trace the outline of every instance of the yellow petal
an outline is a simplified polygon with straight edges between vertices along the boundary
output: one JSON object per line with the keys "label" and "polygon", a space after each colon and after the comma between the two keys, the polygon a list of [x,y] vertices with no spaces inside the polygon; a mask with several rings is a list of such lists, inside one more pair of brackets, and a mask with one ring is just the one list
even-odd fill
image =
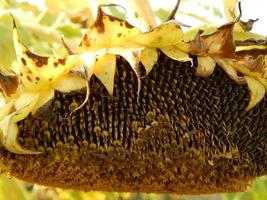
{"label": "yellow petal", "polygon": [[80,90],[86,87],[86,84],[87,80],[75,74],[68,74],[64,76],[63,76],[55,83],[53,87],[57,90],[64,93],[69,93],[75,91]]}
{"label": "yellow petal", "polygon": [[141,62],[144,66],[146,70],[146,74],[147,74],[151,71],[153,67],[156,63],[158,59],[158,52],[156,48],[145,48],[143,51],[142,49],[141,56],[140,60]]}
{"label": "yellow petal", "polygon": [[267,39],[266,38],[266,36],[251,32],[234,32],[234,40],[237,41],[242,41],[250,39],[263,40]]}
{"label": "yellow petal", "polygon": [[245,76],[245,78],[247,82],[250,93],[250,101],[246,109],[246,110],[250,110],[252,108],[257,104],[264,98],[266,91],[265,87],[257,80],[251,77],[247,76]]}
{"label": "yellow petal", "polygon": [[132,13],[131,14],[135,16],[133,19],[138,22],[138,26],[143,32],[143,30],[146,31],[156,26],[156,18],[153,11],[150,6],[148,0],[130,0],[129,2],[131,6]]}
{"label": "yellow petal", "polygon": [[28,150],[24,148],[18,143],[17,138],[19,132],[16,123],[12,123],[12,118],[14,117],[15,113],[11,113],[13,114],[8,115],[3,119],[0,122],[0,136],[1,142],[4,147],[11,152],[19,154],[38,154],[41,152],[36,152]]}
{"label": "yellow petal", "polygon": [[94,68],[94,73],[96,76],[103,84],[106,88],[110,95],[114,94],[113,93],[114,85],[114,80],[116,64],[116,55],[106,54],[103,56],[99,57]]}
{"label": "yellow petal", "polygon": [[156,27],[150,31],[149,32],[141,33],[130,38],[129,37],[129,41],[130,41],[143,46],[150,47],[160,48],[169,46],[174,45],[178,43],[182,43],[182,36],[183,34],[181,28],[173,21],[171,21],[171,22],[163,24],[157,27]]}
{"label": "yellow petal", "polygon": [[15,111],[14,104],[14,99],[12,99],[12,100],[8,102],[9,103],[2,105],[4,106],[0,107],[0,121],[6,116],[10,114]]}
{"label": "yellow petal", "polygon": [[19,121],[22,120],[27,117],[30,112],[32,112],[33,109],[37,102],[39,98],[40,93],[24,92],[19,97],[15,102],[15,107],[16,113],[12,118],[12,122],[14,123]]}
{"label": "yellow petal", "polygon": [[181,50],[174,46],[171,46],[167,47],[161,48],[162,52],[169,57],[175,60],[182,62],[188,62],[188,61],[192,62],[192,60],[189,56],[189,54]]}
{"label": "yellow petal", "polygon": [[197,58],[198,62],[198,66],[197,66],[195,74],[198,76],[206,77],[210,76],[213,72],[215,68],[216,64],[216,62],[210,57],[202,57],[198,56]]}
{"label": "yellow petal", "polygon": [[237,6],[238,0],[223,0],[225,13],[226,16],[228,21],[230,22],[235,20],[238,15],[237,12]]}

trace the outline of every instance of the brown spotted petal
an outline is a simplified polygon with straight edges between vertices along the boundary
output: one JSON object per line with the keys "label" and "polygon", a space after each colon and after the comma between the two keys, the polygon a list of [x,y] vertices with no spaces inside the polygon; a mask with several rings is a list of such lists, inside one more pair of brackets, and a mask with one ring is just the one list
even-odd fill
{"label": "brown spotted petal", "polygon": [[190,41],[191,48],[190,53],[195,54],[193,55],[207,56],[207,55],[212,57],[216,56],[217,57],[234,57],[235,51],[235,45],[233,37],[233,33],[234,23],[228,23],[218,28],[217,31],[209,35],[207,35],[201,36],[201,35],[203,31],[199,31],[196,35],[194,40]]}
{"label": "brown spotted petal", "polygon": [[141,32],[139,30],[131,25],[127,22],[118,18],[106,14],[100,9],[99,8],[97,18],[94,24],[90,27],[89,28],[82,41],[78,50],[78,52],[83,52],[86,50],[94,50],[106,48],[115,47],[122,44],[122,41],[124,41],[128,38]]}
{"label": "brown spotted petal", "polygon": [[19,79],[22,84],[24,89],[28,91],[38,91],[50,88],[55,81],[62,75],[67,73],[74,67],[77,60],[77,56],[69,56],[66,58],[61,58],[41,56],[34,53],[29,50],[26,46],[21,43],[17,30],[15,23],[14,22],[13,35],[13,39],[17,57],[18,65],[18,72]]}

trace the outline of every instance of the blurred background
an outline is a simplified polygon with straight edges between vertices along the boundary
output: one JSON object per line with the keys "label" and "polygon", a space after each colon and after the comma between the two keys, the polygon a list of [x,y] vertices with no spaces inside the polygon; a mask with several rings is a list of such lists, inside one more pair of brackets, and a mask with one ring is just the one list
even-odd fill
{"label": "blurred background", "polygon": [[[9,12],[15,16],[23,42],[35,52],[45,55],[64,55],[64,51],[61,43],[61,37],[64,36],[67,44],[74,49],[80,41],[85,30],[93,22],[95,11],[91,8],[96,8],[98,4],[111,3],[121,5],[108,7],[105,11],[134,23],[128,10],[130,8],[128,0],[24,0],[0,0],[0,66],[12,66],[15,60],[15,55],[12,40],[12,22]],[[180,196],[173,194],[152,194],[130,193],[90,192],[85,193],[83,192],[46,187],[38,185],[33,185],[4,175],[0,175],[0,200],[267,200],[267,177],[262,177],[255,181],[252,187],[247,192],[241,193],[217,194],[209,195],[187,196]],[[213,24],[220,25],[226,22],[224,13],[223,0],[182,0],[178,11],[175,18],[180,22],[193,27],[205,24]],[[242,0],[242,20],[254,19],[259,18],[259,20],[254,26],[252,31],[266,36],[267,32],[266,23],[267,16],[265,0]],[[176,0],[151,0],[150,2],[157,18],[158,24],[166,20],[176,3]]]}

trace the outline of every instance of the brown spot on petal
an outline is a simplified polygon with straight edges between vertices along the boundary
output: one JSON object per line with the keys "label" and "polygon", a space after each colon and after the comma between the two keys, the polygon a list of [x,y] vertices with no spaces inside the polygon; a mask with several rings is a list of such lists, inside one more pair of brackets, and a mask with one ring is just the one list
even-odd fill
{"label": "brown spot on petal", "polygon": [[31,82],[32,80],[30,76],[26,76],[26,78],[29,79],[27,80]]}
{"label": "brown spot on petal", "polygon": [[117,36],[119,39],[122,35],[122,33],[118,33]]}
{"label": "brown spot on petal", "polygon": [[85,46],[90,47],[91,45],[89,39],[88,41],[88,36],[89,35],[85,34],[82,41],[79,46]]}
{"label": "brown spot on petal", "polygon": [[104,14],[102,10],[100,9],[99,9],[97,17],[95,23],[94,22],[93,27],[95,27],[98,33],[103,33],[105,31],[105,27],[103,22],[104,18]]}
{"label": "brown spot on petal", "polygon": [[26,65],[27,64],[25,59],[23,58],[21,58],[21,63],[22,61],[23,65]]}
{"label": "brown spot on petal", "polygon": [[55,68],[56,67],[59,65],[65,65],[66,61],[66,59],[62,58],[59,59],[55,62],[53,63]]}
{"label": "brown spot on petal", "polygon": [[62,58],[60,58],[59,60],[58,58],[58,63],[62,65],[65,65],[66,59]]}
{"label": "brown spot on petal", "polygon": [[42,56],[40,56],[29,51],[24,52],[26,53],[26,55],[34,61],[37,67],[42,67],[43,65],[47,65],[48,61],[48,57]]}

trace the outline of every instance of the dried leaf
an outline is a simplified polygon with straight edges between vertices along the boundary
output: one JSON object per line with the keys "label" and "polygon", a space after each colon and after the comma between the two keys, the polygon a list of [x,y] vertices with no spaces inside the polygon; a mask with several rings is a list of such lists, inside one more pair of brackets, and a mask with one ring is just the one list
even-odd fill
{"label": "dried leaf", "polygon": [[215,68],[216,64],[216,62],[210,57],[202,57],[198,56],[197,61],[198,59],[198,66],[197,66],[195,74],[198,76],[206,77],[210,76],[213,72]]}
{"label": "dried leaf", "polygon": [[250,93],[250,101],[246,109],[246,110],[250,110],[252,108],[256,105],[263,99],[266,92],[266,90],[264,86],[257,80],[251,77],[247,76],[245,76],[245,78],[247,82]]}
{"label": "dried leaf", "polygon": [[104,85],[111,96],[113,93],[114,84],[114,80],[116,65],[116,55],[106,54],[100,57],[99,57],[96,63],[94,73],[97,77]]}

